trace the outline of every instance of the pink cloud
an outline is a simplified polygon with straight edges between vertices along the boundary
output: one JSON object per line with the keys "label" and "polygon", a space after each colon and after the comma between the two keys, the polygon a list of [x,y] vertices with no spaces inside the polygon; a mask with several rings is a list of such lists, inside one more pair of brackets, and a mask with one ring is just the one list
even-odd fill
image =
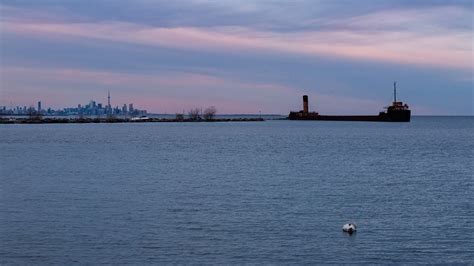
{"label": "pink cloud", "polygon": [[174,72],[170,73],[146,75],[147,74],[135,74],[116,72],[78,69],[41,68],[4,67],[1,72],[7,76],[29,76],[36,80],[40,79],[55,80],[69,83],[72,81],[92,82],[96,84],[115,86],[119,86],[126,85],[135,86],[152,85],[169,87],[196,86],[210,86],[221,85],[224,81],[218,78],[208,75],[188,73],[180,73]]}
{"label": "pink cloud", "polygon": [[[436,67],[467,69],[472,69],[472,33],[451,32],[447,30],[419,33],[414,30],[398,31],[352,31],[347,29],[328,31],[312,31],[288,33],[266,32],[239,27],[199,28],[166,28],[154,27],[130,23],[109,22],[95,23],[42,23],[20,22],[3,22],[3,31],[52,38],[88,38],[111,41],[197,50],[228,52],[249,52],[270,53],[279,52],[317,57],[322,56],[346,58]],[[384,15],[389,16],[389,25],[406,18],[407,14],[392,13],[394,14],[375,14],[369,17],[354,18],[340,23],[354,23],[354,25],[365,25],[378,20],[382,20]]]}

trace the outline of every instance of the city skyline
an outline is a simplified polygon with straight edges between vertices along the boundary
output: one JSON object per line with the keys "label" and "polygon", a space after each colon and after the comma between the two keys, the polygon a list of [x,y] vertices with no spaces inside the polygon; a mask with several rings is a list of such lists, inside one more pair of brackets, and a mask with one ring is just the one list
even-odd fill
{"label": "city skyline", "polygon": [[15,105],[12,103],[8,106],[0,105],[0,115],[66,115],[64,116],[72,115],[102,116],[105,115],[135,116],[147,114],[147,110],[138,109],[133,103],[124,103],[121,105],[113,105],[111,101],[110,89],[107,94],[107,104],[102,103],[93,99],[92,99],[86,104],[77,104],[74,106],[63,106],[58,108],[54,108],[43,104],[44,102],[40,100],[36,102],[36,108],[33,104],[27,105]]}
{"label": "city skyline", "polygon": [[35,99],[48,99],[49,105],[55,108],[70,106],[77,102],[87,102],[90,98],[99,99],[110,89],[115,92],[117,102],[126,102],[130,99],[150,112],[174,113],[200,106],[215,106],[222,113],[263,113],[286,114],[291,110],[299,110],[301,95],[309,95],[312,100],[310,108],[324,114],[375,114],[391,102],[391,83],[398,80],[400,99],[407,103],[415,115],[473,115],[472,72],[473,7],[471,1],[379,1],[375,4],[356,1],[213,1],[207,0],[171,1],[83,1],[77,2],[51,1],[4,1],[0,4],[1,19],[0,106],[8,106],[13,103],[23,106],[36,105]]}

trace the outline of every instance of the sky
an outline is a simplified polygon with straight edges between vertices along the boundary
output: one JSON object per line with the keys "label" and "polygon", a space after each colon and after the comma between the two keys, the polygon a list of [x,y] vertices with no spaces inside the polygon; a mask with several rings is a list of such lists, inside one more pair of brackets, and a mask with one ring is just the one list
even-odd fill
{"label": "sky", "polygon": [[380,0],[376,1],[334,0],[162,0],[0,0],[0,106],[35,106],[41,100],[44,107],[63,108],[87,103],[92,99],[105,104],[110,89],[112,106],[128,103],[155,113],[178,113],[197,107],[215,106],[219,113],[248,114],[252,113],[283,114],[302,108],[302,94],[309,94],[310,108],[322,114],[376,114],[393,101],[393,81],[397,81],[397,98],[408,104],[414,115],[473,115],[473,25],[474,9],[471,1]]}

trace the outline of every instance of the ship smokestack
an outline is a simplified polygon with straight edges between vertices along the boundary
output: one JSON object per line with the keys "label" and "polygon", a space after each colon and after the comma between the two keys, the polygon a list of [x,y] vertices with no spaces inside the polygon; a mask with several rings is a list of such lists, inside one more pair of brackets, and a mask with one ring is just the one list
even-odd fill
{"label": "ship smokestack", "polygon": [[308,97],[307,95],[303,95],[303,112],[305,113],[309,113],[308,101]]}
{"label": "ship smokestack", "polygon": [[397,102],[396,95],[396,81],[394,81],[394,102]]}

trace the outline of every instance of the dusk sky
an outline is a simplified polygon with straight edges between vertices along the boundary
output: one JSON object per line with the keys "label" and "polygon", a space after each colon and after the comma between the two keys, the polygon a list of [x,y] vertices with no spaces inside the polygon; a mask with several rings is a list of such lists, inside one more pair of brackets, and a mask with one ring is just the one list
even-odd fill
{"label": "dusk sky", "polygon": [[0,72],[0,106],[35,105],[40,99],[45,107],[62,108],[87,103],[92,99],[103,103],[107,101],[107,90],[111,91],[113,106],[128,103],[155,113],[175,113],[195,107],[215,106],[219,113],[265,113],[282,114],[301,109],[301,95],[309,94],[310,108],[324,114],[376,114],[391,102],[393,81],[398,81],[398,98],[409,104],[414,115],[473,115],[473,1],[345,1],[293,0],[280,1],[220,0],[153,1],[87,0],[76,1],[56,0],[0,0],[0,30],[1,51]]}

